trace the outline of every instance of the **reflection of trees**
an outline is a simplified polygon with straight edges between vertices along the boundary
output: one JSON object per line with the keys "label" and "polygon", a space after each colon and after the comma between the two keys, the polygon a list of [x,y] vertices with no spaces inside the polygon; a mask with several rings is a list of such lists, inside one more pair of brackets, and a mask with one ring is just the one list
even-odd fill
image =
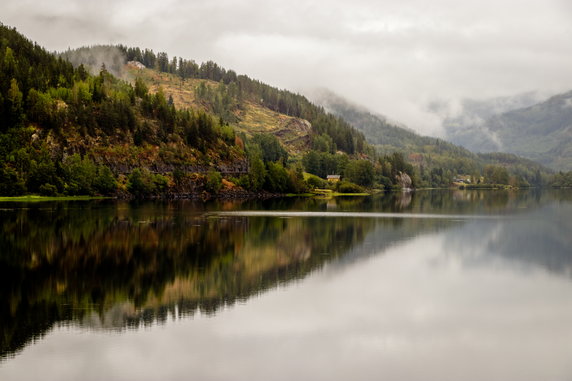
{"label": "reflection of trees", "polygon": [[231,304],[283,282],[298,278],[319,267],[327,260],[343,254],[349,247],[361,241],[372,225],[372,221],[363,219],[355,221],[324,218],[317,223],[313,220],[269,218],[215,218],[198,215],[193,207],[186,211],[184,204],[174,207],[167,204],[143,204],[135,207],[125,204],[97,203],[81,209],[58,204],[52,206],[2,211],[0,245],[0,354],[14,353],[32,339],[41,336],[56,323],[74,321],[91,327],[120,328],[166,319],[168,313],[189,314],[198,309],[211,314],[224,304]]}
{"label": "reflection of trees", "polygon": [[459,229],[450,232],[447,237],[448,247],[456,258],[461,258],[466,266],[479,266],[488,265],[492,262],[498,265],[507,265],[511,270],[518,269],[528,272],[532,269],[545,271],[567,277],[572,277],[572,237],[570,233],[572,229],[572,203],[568,202],[555,202],[530,211],[526,211],[518,218],[499,221],[495,223],[486,223],[479,221],[464,225]]}
{"label": "reflection of trees", "polygon": [[[332,207],[339,211],[439,213],[447,214],[511,212],[555,200],[551,194],[533,192],[504,192],[497,194],[487,191],[446,192],[386,193],[375,197],[338,198],[333,200],[307,199],[284,199],[236,203],[224,201],[209,204],[169,203],[116,204],[108,202],[95,202],[82,205],[61,203],[38,204],[24,209],[7,208],[0,211],[0,356],[12,354],[56,325],[72,322],[89,327],[118,329],[165,320],[170,315],[186,315],[198,310],[211,314],[222,306],[232,304],[284,282],[301,278],[333,258],[344,258],[343,262],[352,261],[423,232],[434,231],[450,224],[446,220],[413,219],[326,218],[212,217],[201,214],[206,211],[244,209],[325,211]],[[358,245],[369,232],[368,247]]]}

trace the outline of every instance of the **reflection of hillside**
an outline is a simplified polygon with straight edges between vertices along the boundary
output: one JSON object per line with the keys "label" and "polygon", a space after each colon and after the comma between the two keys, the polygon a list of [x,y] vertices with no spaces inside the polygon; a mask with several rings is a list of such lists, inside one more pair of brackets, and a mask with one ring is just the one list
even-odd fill
{"label": "reflection of hillside", "polygon": [[[122,329],[165,320],[169,315],[186,316],[195,312],[214,313],[222,306],[241,301],[284,282],[302,278],[332,259],[340,266],[380,252],[417,235],[455,226],[481,226],[447,219],[414,219],[337,218],[329,217],[297,218],[222,216],[202,213],[220,210],[265,210],[440,213],[445,214],[510,214],[521,218],[525,211],[555,201],[553,196],[532,192],[494,193],[446,191],[387,194],[371,197],[328,200],[310,199],[288,199],[242,202],[218,202],[210,204],[172,203],[117,204],[109,202],[95,202],[81,205],[60,203],[38,204],[23,209],[5,208],[0,213],[0,357],[14,353],[58,324],[76,324],[95,329]],[[559,259],[553,259],[556,268],[563,262]],[[570,247],[568,238],[561,247]],[[467,245],[480,245],[469,239]],[[464,246],[466,238],[459,238]]]}
{"label": "reflection of hillside", "polygon": [[14,353],[32,339],[41,336],[56,323],[74,321],[93,327],[120,328],[152,320],[163,320],[168,312],[177,309],[178,314],[191,313],[197,309],[212,313],[223,304],[230,304],[285,281],[298,278],[319,267],[327,260],[341,255],[353,245],[360,242],[372,225],[372,221],[341,221],[325,218],[318,225],[302,219],[256,218],[207,218],[178,210],[145,206],[129,208],[125,205],[105,204],[83,209],[38,208],[3,211],[0,242],[0,289],[2,300],[0,306],[1,354]]}
{"label": "reflection of hillside", "polygon": [[537,209],[521,213],[517,217],[506,220],[499,221],[494,224],[479,222],[464,225],[459,229],[451,230],[447,236],[447,248],[456,256],[463,258],[465,264],[471,266],[480,266],[485,264],[509,262],[510,268],[520,268],[527,271],[534,269],[540,269],[572,278],[572,218],[572,203],[554,202]]}

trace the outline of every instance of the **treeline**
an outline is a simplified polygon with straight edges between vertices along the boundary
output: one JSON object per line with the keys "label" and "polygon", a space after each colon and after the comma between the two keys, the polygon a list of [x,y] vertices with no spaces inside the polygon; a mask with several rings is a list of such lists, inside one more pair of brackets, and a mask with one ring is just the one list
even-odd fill
{"label": "treeline", "polygon": [[[515,186],[532,186],[539,187],[548,185],[553,177],[553,173],[542,165],[533,161],[519,157],[513,154],[503,153],[488,153],[484,154],[478,154],[479,158],[485,162],[485,169],[492,167],[502,167],[508,174],[502,177],[505,180],[508,175],[508,182],[503,183]],[[498,184],[504,184],[500,182]]]}
{"label": "treeline", "polygon": [[[231,86],[233,97],[239,104],[245,100],[249,100],[258,103],[274,111],[310,121],[314,134],[326,134],[332,138],[338,150],[351,154],[364,152],[368,148],[363,135],[342,119],[326,112],[323,108],[315,105],[309,101],[302,95],[275,88],[244,75],[237,75],[234,71],[224,69],[214,62],[210,61],[199,64],[193,61],[175,57],[170,59],[165,52],[155,53],[150,49],[130,48],[120,45],[118,47],[125,55],[127,60],[139,61],[149,68],[153,68],[159,71],[179,75],[182,79],[191,78],[204,79],[222,83]],[[223,93],[225,88],[220,86],[219,91]],[[219,115],[224,118],[229,115]],[[220,97],[224,99],[224,94]]]}
{"label": "treeline", "polygon": [[[323,179],[330,175],[340,175],[343,181],[352,183],[365,188],[382,188],[389,189],[396,186],[400,186],[399,177],[403,172],[412,176],[412,187],[418,186],[418,179],[414,176],[415,171],[412,165],[406,161],[403,155],[398,152],[388,155],[376,157],[372,160],[366,159],[351,159],[346,155],[342,153],[334,153],[313,149],[303,156],[302,161],[305,171],[318,177]],[[317,187],[326,186],[326,183],[322,183],[313,178],[311,183]]]}
{"label": "treeline", "polygon": [[[346,124],[312,105],[300,96],[275,89],[244,77],[242,81],[212,63],[203,64],[198,71],[200,76],[221,81],[220,92],[225,92],[220,109],[211,110],[218,118],[201,110],[176,109],[171,98],[167,99],[161,89],[151,95],[144,81],[138,78],[133,85],[114,77],[103,64],[98,73],[93,75],[81,64],[77,67],[32,43],[13,29],[0,26],[0,195],[20,195],[30,193],[48,195],[109,195],[123,192],[139,197],[159,196],[174,192],[194,191],[219,192],[223,186],[223,177],[216,164],[228,162],[248,156],[247,172],[230,179],[250,192],[299,193],[311,188],[304,178],[302,163],[292,162],[275,136],[262,134],[249,138],[237,136],[221,110],[237,107],[243,96],[260,97],[277,109],[294,105],[289,114],[313,113],[317,132],[314,143],[317,148],[336,154],[341,150],[350,168],[351,162],[347,155],[363,149],[363,138]],[[163,55],[156,56],[143,52],[148,64],[154,60],[162,70],[170,70]],[[218,98],[218,94],[205,87],[198,89],[202,98]],[[161,160],[167,169],[153,169],[152,160]],[[193,174],[183,169],[194,165],[203,169]],[[190,67],[187,61],[176,68]],[[130,158],[122,157],[125,153],[136,155]]]}
{"label": "treeline", "polygon": [[402,151],[406,158],[414,167],[418,186],[425,187],[448,187],[457,177],[471,178],[473,182],[485,182],[490,184],[494,183],[517,186],[539,186],[546,185],[549,181],[551,174],[549,170],[539,164],[515,155],[499,153],[485,154],[475,154],[460,146],[455,145],[437,138],[422,136],[408,129],[395,125],[381,116],[373,114],[348,102],[342,98],[332,93],[325,92],[320,95],[320,102],[337,115],[348,121],[366,136],[369,143],[373,145],[380,154],[384,155]]}
{"label": "treeline", "polygon": [[554,175],[554,176],[551,181],[550,185],[553,187],[558,188],[568,188],[572,187],[572,171],[568,171],[570,172],[560,172]]}
{"label": "treeline", "polygon": [[[26,193],[57,194],[111,194],[117,189],[117,173],[111,175],[110,168],[104,165],[106,158],[93,154],[94,142],[104,147],[123,144],[146,145],[183,145],[188,160],[198,156],[208,164],[211,151],[215,152],[218,160],[232,160],[234,153],[242,151],[235,137],[234,130],[217,119],[200,110],[179,110],[159,91],[151,95],[143,81],[136,81],[134,86],[115,77],[103,68],[98,75],[90,75],[82,64],[76,68],[70,63],[47,52],[21,35],[14,29],[0,25],[0,195],[18,195]],[[81,141],[73,146],[71,140]]]}

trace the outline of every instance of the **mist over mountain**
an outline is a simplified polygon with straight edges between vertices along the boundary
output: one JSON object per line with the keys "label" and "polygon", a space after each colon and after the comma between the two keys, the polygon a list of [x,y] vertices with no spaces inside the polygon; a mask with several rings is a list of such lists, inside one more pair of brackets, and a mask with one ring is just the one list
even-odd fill
{"label": "mist over mountain", "polygon": [[[475,174],[485,172],[487,166],[499,166],[507,169],[514,176],[523,180],[522,184],[542,184],[542,173],[546,174],[549,170],[536,162],[508,153],[504,153],[491,149],[492,153],[482,154],[474,153],[463,147],[439,138],[420,135],[404,126],[388,120],[385,116],[371,112],[367,108],[355,104],[328,90],[313,91],[312,100],[323,107],[329,112],[342,118],[358,130],[363,133],[368,143],[374,146],[380,154],[387,155],[396,152],[402,152],[407,155],[408,160],[416,166],[422,183],[431,186],[438,186],[451,182],[456,175],[465,174]],[[524,96],[521,101],[513,101],[497,102],[497,109],[503,109],[527,100]]]}
{"label": "mist over mountain", "polygon": [[[462,111],[453,117],[446,117],[443,123],[447,138],[456,144],[464,146],[474,152],[488,152],[499,151],[517,154],[543,164],[557,170],[572,170],[572,92],[562,93],[540,102],[538,93],[528,93],[513,97],[493,99],[489,101],[479,101],[467,100],[462,103]],[[439,112],[439,104],[432,104],[433,110]]]}
{"label": "mist over mountain", "polygon": [[124,66],[126,62],[126,58],[122,51],[117,46],[103,45],[97,45],[89,47],[81,47],[73,50],[69,49],[59,54],[63,58],[70,62],[76,67],[82,65],[93,75],[98,75],[102,67],[115,76],[121,78],[125,78],[125,73]]}

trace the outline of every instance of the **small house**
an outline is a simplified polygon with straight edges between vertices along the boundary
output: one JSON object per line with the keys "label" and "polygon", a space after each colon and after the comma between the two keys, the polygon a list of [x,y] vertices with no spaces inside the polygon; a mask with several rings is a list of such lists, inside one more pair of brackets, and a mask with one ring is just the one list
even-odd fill
{"label": "small house", "polygon": [[327,181],[330,182],[334,182],[332,183],[339,182],[341,178],[341,176],[340,175],[327,175]]}

